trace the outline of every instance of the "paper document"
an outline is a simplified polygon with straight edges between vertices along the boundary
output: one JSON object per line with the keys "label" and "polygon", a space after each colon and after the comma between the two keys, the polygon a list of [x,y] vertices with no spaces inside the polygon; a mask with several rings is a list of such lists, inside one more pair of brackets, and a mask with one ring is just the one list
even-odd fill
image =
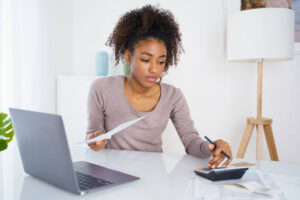
{"label": "paper document", "polygon": [[145,117],[145,116],[138,118],[127,122],[122,124],[121,124],[115,128],[108,132],[97,137],[87,140],[84,141],[77,144],[88,143],[86,144],[91,143],[96,141],[100,141],[106,139],[110,139],[113,135],[118,133],[128,127],[132,125]]}
{"label": "paper document", "polygon": [[260,184],[254,181],[248,181],[250,182],[239,183],[235,185],[237,185],[245,188],[252,192],[254,192],[268,195],[272,196],[275,195],[283,193],[278,189],[276,187],[276,189],[269,187],[265,185]]}
{"label": "paper document", "polygon": [[237,163],[232,163],[231,166],[238,167],[247,167],[255,165],[254,163],[244,162],[241,162]]}
{"label": "paper document", "polygon": [[[248,170],[245,174],[241,179],[235,180],[221,181],[213,182],[198,176],[195,177],[194,188],[194,197],[199,198],[206,199],[218,199],[239,200],[241,199],[245,200],[264,199],[274,199],[285,200],[291,198],[286,198],[286,192],[276,185],[283,181],[279,180],[278,182],[273,179],[273,177],[268,174],[263,174],[256,170]],[[288,185],[287,188],[296,188],[290,183],[283,183]],[[293,192],[299,195],[299,191],[298,193],[293,190]]]}

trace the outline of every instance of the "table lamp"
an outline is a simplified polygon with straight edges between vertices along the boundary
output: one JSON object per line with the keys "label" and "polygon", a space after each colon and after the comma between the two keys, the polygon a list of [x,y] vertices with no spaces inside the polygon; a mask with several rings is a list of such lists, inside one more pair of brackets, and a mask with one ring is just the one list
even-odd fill
{"label": "table lamp", "polygon": [[227,26],[227,60],[232,61],[258,62],[257,99],[257,114],[256,118],[248,118],[247,123],[237,154],[236,158],[243,158],[251,136],[254,126],[257,128],[256,160],[261,160],[263,155],[263,132],[265,135],[267,144],[271,160],[275,160],[278,161],[278,157],[274,138],[271,125],[272,123],[272,119],[262,118],[262,75],[263,61],[279,61],[293,59],[294,53],[294,33],[295,15],[294,11],[286,8],[261,8],[255,9],[241,11],[234,13],[228,15]]}

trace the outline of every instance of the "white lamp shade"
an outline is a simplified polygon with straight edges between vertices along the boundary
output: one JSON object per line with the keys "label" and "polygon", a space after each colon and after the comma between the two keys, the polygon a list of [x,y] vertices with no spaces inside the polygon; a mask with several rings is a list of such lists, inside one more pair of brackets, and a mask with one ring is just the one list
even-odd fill
{"label": "white lamp shade", "polygon": [[293,10],[285,8],[260,8],[258,9],[254,9],[242,11],[228,15],[227,26],[227,59],[234,61],[256,61],[259,59],[263,59],[267,61],[286,60],[294,58],[294,48],[295,14]]}

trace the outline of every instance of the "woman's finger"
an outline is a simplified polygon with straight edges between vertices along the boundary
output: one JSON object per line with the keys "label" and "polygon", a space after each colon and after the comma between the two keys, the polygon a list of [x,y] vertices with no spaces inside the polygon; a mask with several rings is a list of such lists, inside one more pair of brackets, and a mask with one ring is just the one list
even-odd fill
{"label": "woman's finger", "polygon": [[209,168],[213,167],[213,166],[219,158],[219,156],[217,156],[213,155],[213,158],[209,161],[208,166]]}
{"label": "woman's finger", "polygon": [[211,165],[207,167],[209,167],[213,165],[219,158],[221,155],[221,153],[222,149],[218,147],[213,151],[212,156],[214,157],[210,160],[209,165]]}
{"label": "woman's finger", "polygon": [[92,143],[88,143],[89,148],[90,147],[94,147],[95,145]]}
{"label": "woman's finger", "polygon": [[[88,143],[88,146],[94,150],[97,151],[99,146],[101,147],[102,145],[102,141],[95,141],[97,142]],[[104,133],[103,131],[100,131],[93,133],[87,136],[88,139],[91,139],[103,134]],[[104,146],[106,144],[105,142]],[[103,148],[102,146],[101,150]]]}
{"label": "woman's finger", "polygon": [[107,142],[107,139],[100,141],[98,141],[98,144],[96,141],[96,145],[95,145],[91,147],[94,151],[98,151],[104,148]]}
{"label": "woman's finger", "polygon": [[213,155],[216,157],[220,156],[222,149],[219,147],[218,147],[213,151]]}
{"label": "woman's finger", "polygon": [[223,151],[227,153],[230,157],[230,159],[228,159],[224,162],[222,166],[226,166],[232,161],[232,157],[231,148],[228,143],[222,140],[215,140],[216,148],[213,152],[212,150],[212,158],[208,163],[207,167],[210,168],[216,168],[219,164],[223,162],[225,158],[224,154],[221,152]]}
{"label": "woman's finger", "polygon": [[211,166],[212,168],[216,168],[224,159],[226,157],[222,154],[218,154],[220,155],[216,156],[212,159]]}
{"label": "woman's finger", "polygon": [[214,167],[218,167],[220,163],[224,162],[222,161],[227,157],[223,156],[220,156],[219,158],[215,163]]}
{"label": "woman's finger", "polygon": [[[89,137],[86,138],[91,139],[95,137],[95,133],[93,133],[87,136]],[[92,148],[95,146],[94,142],[90,143],[88,143],[88,146]]]}
{"label": "woman's finger", "polygon": [[228,159],[222,164],[222,167],[225,167],[229,165],[232,160],[232,158]]}
{"label": "woman's finger", "polygon": [[233,158],[232,155],[231,149],[229,149],[229,153],[227,153],[230,157],[230,159],[227,159],[225,163],[223,163],[222,167],[225,167],[229,165]]}

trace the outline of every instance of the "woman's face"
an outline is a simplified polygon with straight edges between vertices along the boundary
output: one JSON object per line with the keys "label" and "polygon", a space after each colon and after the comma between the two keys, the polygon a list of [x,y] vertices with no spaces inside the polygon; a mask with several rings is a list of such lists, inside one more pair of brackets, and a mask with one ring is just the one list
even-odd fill
{"label": "woman's face", "polygon": [[154,38],[146,38],[148,39],[138,41],[135,46],[133,54],[130,54],[128,50],[125,53],[125,57],[126,61],[130,63],[131,67],[131,77],[135,78],[143,87],[147,87],[149,88],[153,86],[159,78],[164,69],[167,56],[167,52],[165,44],[161,41]]}

